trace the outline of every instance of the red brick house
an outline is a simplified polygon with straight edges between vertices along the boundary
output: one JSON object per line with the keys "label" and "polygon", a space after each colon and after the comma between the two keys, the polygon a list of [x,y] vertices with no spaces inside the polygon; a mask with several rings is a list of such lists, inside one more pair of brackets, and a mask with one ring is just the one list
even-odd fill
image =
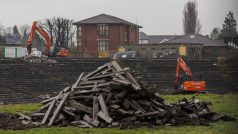
{"label": "red brick house", "polygon": [[139,28],[143,28],[141,26],[116,17],[104,14],[102,14],[83,20],[74,23],[75,26],[76,24],[77,30],[77,42],[78,48],[81,54],[81,56],[86,57],[94,57],[103,58],[112,57],[113,54],[118,51],[118,49],[121,45],[126,44],[131,44],[131,45],[140,43],[139,42]]}

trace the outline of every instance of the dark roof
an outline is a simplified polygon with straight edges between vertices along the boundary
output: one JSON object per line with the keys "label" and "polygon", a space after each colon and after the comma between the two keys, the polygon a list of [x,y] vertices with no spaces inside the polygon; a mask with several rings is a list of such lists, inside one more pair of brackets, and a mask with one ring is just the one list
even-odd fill
{"label": "dark roof", "polygon": [[26,45],[24,44],[10,43],[0,43],[0,47],[26,47]]}
{"label": "dark roof", "polygon": [[159,43],[163,43],[176,38],[181,37],[181,35],[148,35],[149,43],[152,44]]}
{"label": "dark roof", "polygon": [[148,40],[148,35],[143,32],[139,32],[139,39],[142,40]]}
{"label": "dark roof", "polygon": [[132,25],[136,26],[140,28],[141,28],[143,27],[136,24],[130,22],[117,17],[105,14],[101,14],[87,19],[86,19],[73,23],[74,25],[87,24],[119,24]]}
{"label": "dark roof", "polygon": [[187,44],[193,43],[204,44],[204,46],[227,46],[224,43],[214,40],[199,34],[194,34],[196,35],[186,35],[170,40],[165,43],[172,43]]}

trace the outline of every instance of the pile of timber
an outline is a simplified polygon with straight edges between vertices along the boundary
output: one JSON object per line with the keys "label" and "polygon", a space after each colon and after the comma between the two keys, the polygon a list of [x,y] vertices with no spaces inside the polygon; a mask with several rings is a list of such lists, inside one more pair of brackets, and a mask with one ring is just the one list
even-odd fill
{"label": "pile of timber", "polygon": [[81,73],[75,84],[62,90],[57,96],[46,99],[42,102],[43,105],[39,111],[28,116],[26,115],[20,115],[25,123],[29,121],[35,124],[52,126],[53,125],[73,125],[84,128],[101,127],[116,127],[131,128],[143,126],[166,125],[200,125],[205,124],[209,121],[215,121],[220,119],[227,120],[231,120],[235,119],[226,115],[213,112],[211,102],[201,102],[194,98],[190,100],[184,99],[174,104],[166,103],[162,97],[158,94],[151,93],[147,92],[137,79],[132,74],[129,68],[122,69],[115,60],[111,62],[99,67],[94,71],[87,74]]}

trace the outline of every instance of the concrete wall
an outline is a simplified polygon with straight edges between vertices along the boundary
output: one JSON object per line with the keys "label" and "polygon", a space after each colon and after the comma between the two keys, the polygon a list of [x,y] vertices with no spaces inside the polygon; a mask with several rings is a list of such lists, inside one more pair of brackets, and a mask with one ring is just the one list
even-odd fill
{"label": "concrete wall", "polygon": [[232,49],[227,46],[207,46],[203,48],[203,56],[206,57],[225,57],[232,56]]}

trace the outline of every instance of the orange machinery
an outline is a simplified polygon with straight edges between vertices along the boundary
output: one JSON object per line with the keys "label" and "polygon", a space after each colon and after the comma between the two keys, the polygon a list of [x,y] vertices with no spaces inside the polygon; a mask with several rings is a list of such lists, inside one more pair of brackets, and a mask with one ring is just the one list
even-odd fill
{"label": "orange machinery", "polygon": [[[46,48],[44,53],[49,56],[51,44],[51,39],[47,32],[39,25],[38,25],[36,21],[34,21],[32,25],[31,31],[28,38],[27,43],[26,41],[28,55],[32,54],[31,53],[31,46],[34,38],[34,34],[36,31],[45,39],[46,43]],[[59,56],[63,57],[67,57],[69,55],[69,51],[64,48],[61,48],[58,54]]]}
{"label": "orange machinery", "polygon": [[[182,58],[179,57],[177,60],[176,73],[175,90],[176,91],[179,89],[177,88],[181,88],[186,91],[191,92],[197,92],[204,91],[205,89],[205,81],[203,81],[201,80],[201,76],[199,75],[200,76],[195,76],[193,75],[191,70],[190,69],[182,59]],[[179,75],[180,71],[180,68],[182,68],[185,73],[185,75],[181,76]]]}

